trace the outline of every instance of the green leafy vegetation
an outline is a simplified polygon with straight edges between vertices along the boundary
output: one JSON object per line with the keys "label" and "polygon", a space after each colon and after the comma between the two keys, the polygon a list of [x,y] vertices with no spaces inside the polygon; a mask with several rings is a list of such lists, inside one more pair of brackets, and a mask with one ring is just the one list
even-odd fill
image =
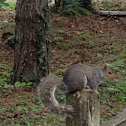
{"label": "green leafy vegetation", "polygon": [[32,82],[26,82],[28,83],[24,82],[20,83],[22,82],[17,82],[13,85],[16,87],[30,87],[32,84]]}
{"label": "green leafy vegetation", "polygon": [[119,6],[119,9],[122,10],[125,8],[125,4],[123,3],[122,2]]}
{"label": "green leafy vegetation", "polygon": [[8,66],[6,62],[5,61],[1,63],[0,66],[1,71],[0,72],[0,90],[4,88],[9,88],[14,86],[8,84],[9,80],[10,81],[12,73],[12,68]]}
{"label": "green leafy vegetation", "polygon": [[62,41],[63,39],[63,37],[57,36],[54,38],[54,41]]}
{"label": "green leafy vegetation", "polygon": [[57,47],[65,49],[67,49],[67,50],[73,47],[75,45],[73,43],[69,42],[65,43],[67,42],[64,42],[64,37],[65,39],[64,35],[65,37],[65,32],[63,30],[57,29],[55,30],[53,30],[52,33],[54,37],[54,39],[53,39]]}
{"label": "green leafy vegetation", "polygon": [[103,57],[102,54],[97,54],[97,58],[101,59]]}
{"label": "green leafy vegetation", "polygon": [[66,70],[67,69],[59,69],[56,71],[56,75],[62,75],[63,77],[63,75]]}
{"label": "green leafy vegetation", "polygon": [[76,18],[80,17],[80,16],[85,14],[86,15],[92,15],[92,14],[88,9],[84,8],[83,3],[83,1],[79,0],[66,0],[63,5],[63,7],[62,5],[59,9],[60,12],[65,14],[75,16]]}
{"label": "green leafy vegetation", "polygon": [[[39,51],[39,55],[40,55],[38,59],[40,66],[44,74],[47,75],[49,71],[48,64],[48,62],[47,64],[49,57],[50,59],[50,56],[48,52],[50,49],[51,42],[53,42],[48,38],[50,37],[47,37],[49,33],[50,29],[49,17],[50,13],[49,8],[48,10],[48,6],[46,3],[45,6],[43,10],[45,11],[41,12],[40,17],[41,18],[42,18],[44,22],[43,21],[43,25],[39,20],[39,24],[40,26],[38,27],[37,34],[37,40]],[[43,46],[44,48],[46,44],[47,51],[45,53],[45,50],[43,50]],[[42,28],[45,27],[45,29]]]}
{"label": "green leafy vegetation", "polygon": [[56,42],[56,45],[61,48],[68,49],[72,48],[72,46],[73,46],[70,42],[65,44],[65,43],[60,42]]}
{"label": "green leafy vegetation", "polygon": [[7,40],[5,44],[10,47],[13,48],[14,48],[15,44],[14,42],[15,36],[10,36]]}
{"label": "green leafy vegetation", "polygon": [[[117,114],[117,109],[121,111],[123,109],[122,106],[126,104],[126,95],[125,97],[126,91],[126,81],[119,81],[111,83],[106,83],[104,86],[104,88],[101,88],[99,91],[102,97],[102,104],[108,106],[105,109],[107,110],[107,114],[103,114],[102,117],[103,120],[104,118],[104,121],[108,119],[112,116]],[[116,102],[118,102],[121,104],[116,104]],[[102,119],[101,122],[103,121]]]}
{"label": "green leafy vegetation", "polygon": [[113,7],[113,4],[109,2],[106,1],[102,3],[103,7],[106,9]]}
{"label": "green leafy vegetation", "polygon": [[[102,116],[101,123],[104,123],[104,121],[109,119],[111,117],[117,114],[117,110],[122,111],[123,107],[121,107],[126,105],[126,81],[121,76],[124,74],[122,73],[126,73],[126,59],[118,59],[118,60],[112,63],[108,64],[109,66],[113,68],[113,70],[118,74],[116,75],[120,78],[115,81],[111,82],[107,82],[103,85],[101,85],[101,87],[99,91],[102,97],[102,104],[106,106],[106,108],[105,108],[107,112],[107,114],[103,114]],[[119,102],[118,103],[118,104],[115,103]],[[117,73],[119,72],[120,74]]]}
{"label": "green leafy vegetation", "polygon": [[0,28],[4,28],[8,27],[8,23],[4,22],[1,22],[0,24]]}
{"label": "green leafy vegetation", "polygon": [[[43,126],[49,125],[53,125],[62,126],[60,125],[64,124],[65,118],[62,116],[56,118],[56,117],[51,114],[43,115],[41,115],[42,110],[43,106],[41,108],[41,104],[36,95],[31,99],[23,97],[20,98],[15,100],[15,101],[13,104],[13,108],[8,108],[4,107],[0,109],[0,115],[4,115],[5,113],[17,111],[21,114],[18,118],[15,119],[15,125],[20,125],[23,123],[26,125],[39,125],[43,124]],[[103,115],[102,116],[101,123],[108,119],[112,116],[117,114],[117,109],[116,111],[114,102],[115,104],[116,102],[121,103],[117,105],[116,106],[119,110],[121,110],[121,106],[119,105],[125,105],[126,103],[126,95],[125,97],[126,91],[126,82],[124,81],[118,80],[115,82],[111,82],[113,83],[108,82],[101,86],[101,87],[99,90],[100,93],[102,98],[102,104],[108,106],[104,109],[106,109],[107,113]],[[23,90],[20,88],[24,87],[26,88],[30,86],[31,85],[26,85],[26,84],[30,83],[27,77],[23,79],[26,82],[18,82],[13,86],[6,83],[2,89],[14,89],[15,87],[22,92]],[[109,64],[109,66],[110,66],[117,70],[117,68],[122,67],[126,67],[125,62],[124,60],[117,60],[119,61]],[[66,98],[66,96],[64,92],[59,91],[57,95],[57,98],[60,103],[65,104]],[[7,125],[11,123],[11,120],[9,119],[5,120],[7,121],[2,121],[0,124],[5,125]],[[6,65],[5,61],[4,63],[0,64],[0,68],[5,69],[10,68]],[[65,69],[59,69],[58,75],[64,73]],[[31,117],[31,113],[33,113],[38,116],[36,117],[29,118],[30,115]],[[13,96],[13,95],[14,92],[10,94]],[[3,73],[2,75],[4,75]],[[35,120],[37,121],[34,121]]]}
{"label": "green leafy vegetation", "polygon": [[84,32],[86,33],[82,33],[81,39],[87,40],[86,41],[86,43],[90,46],[92,47],[95,46],[95,43],[92,36],[90,32]]}
{"label": "green leafy vegetation", "polygon": [[113,1],[107,1],[99,2],[99,7],[103,10],[111,10],[109,11],[117,10],[115,11],[120,10],[118,11],[122,10],[120,11],[125,10],[125,6],[126,6],[125,2],[120,0],[115,0]]}
{"label": "green leafy vegetation", "polygon": [[[13,122],[15,126],[19,126],[23,124],[26,125],[32,126],[37,125],[41,125],[45,126],[50,125],[60,126],[65,123],[64,122],[65,118],[63,116],[57,117],[49,113],[48,112],[47,114],[45,110],[45,116],[43,113],[42,115],[42,111],[44,113],[43,107],[40,102],[37,95],[35,95],[35,93],[36,89],[35,88],[34,94],[32,98],[21,94],[19,93],[24,93],[24,95],[26,91],[23,89],[29,88],[32,84],[33,83],[28,81],[30,80],[26,77],[23,78],[23,82],[17,82],[13,85],[9,84],[10,78],[11,80],[11,74],[13,73],[5,72],[12,68],[5,63],[7,62],[2,62],[0,65],[0,70],[1,68],[0,75],[0,86],[1,94],[4,99],[4,97],[8,100],[7,102],[13,106],[10,108],[7,106],[0,108],[0,119],[4,118],[8,113],[13,117],[14,115],[14,119]],[[66,97],[64,93],[63,92],[59,92],[57,97],[61,103],[62,102],[64,105]],[[10,117],[6,117],[6,120],[2,120],[0,121],[0,125],[11,125],[12,123],[12,119],[11,121]],[[8,96],[15,101],[9,102],[9,101]],[[1,102],[0,100],[0,105],[3,104],[2,100]],[[16,95],[17,94],[19,95]]]}
{"label": "green leafy vegetation", "polygon": [[15,9],[16,3],[16,1],[7,1],[5,2],[10,9]]}
{"label": "green leafy vegetation", "polygon": [[0,8],[4,8],[15,9],[16,3],[16,1],[12,1],[0,0]]}
{"label": "green leafy vegetation", "polygon": [[6,6],[8,5],[4,2],[7,0],[0,0],[0,8],[2,8],[2,6]]}
{"label": "green leafy vegetation", "polygon": [[15,104],[18,106],[22,105],[26,105],[28,101],[27,99],[17,99]]}

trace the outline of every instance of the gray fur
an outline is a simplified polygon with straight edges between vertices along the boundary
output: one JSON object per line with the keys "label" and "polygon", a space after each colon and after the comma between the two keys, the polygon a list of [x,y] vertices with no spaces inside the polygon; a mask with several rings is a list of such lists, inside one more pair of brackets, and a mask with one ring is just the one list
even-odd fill
{"label": "gray fur", "polygon": [[[74,92],[79,91],[83,89],[85,84],[85,81],[87,81],[87,84],[91,89],[96,90],[97,90],[98,85],[102,82],[101,81],[107,80],[106,76],[104,75],[103,68],[101,67],[91,67],[87,65],[81,64],[76,64],[71,66],[70,66],[65,73],[63,77],[63,81],[66,85],[68,89],[69,92]],[[87,80],[84,81],[83,79],[85,78],[85,75]]]}
{"label": "gray fur", "polygon": [[107,79],[106,75],[104,70],[107,70],[100,67],[91,67],[87,65],[81,64],[77,64],[70,66],[65,73],[63,77],[63,81],[62,81],[56,76],[48,76],[42,80],[38,86],[38,94],[43,104],[44,102],[45,107],[46,107],[54,113],[59,113],[74,114],[74,110],[72,106],[69,105],[65,106],[59,105],[59,104],[55,97],[55,90],[58,88],[63,89],[68,92],[72,92],[81,91],[87,84],[91,89],[91,91],[96,91],[94,92],[98,93],[97,90],[98,85],[102,82],[100,81],[106,81]]}

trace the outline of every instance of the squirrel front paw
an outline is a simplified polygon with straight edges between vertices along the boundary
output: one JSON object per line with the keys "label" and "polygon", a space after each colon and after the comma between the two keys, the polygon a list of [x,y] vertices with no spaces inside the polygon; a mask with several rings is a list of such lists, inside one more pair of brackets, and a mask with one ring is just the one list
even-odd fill
{"label": "squirrel front paw", "polygon": [[82,90],[86,92],[91,92],[91,89],[85,88]]}

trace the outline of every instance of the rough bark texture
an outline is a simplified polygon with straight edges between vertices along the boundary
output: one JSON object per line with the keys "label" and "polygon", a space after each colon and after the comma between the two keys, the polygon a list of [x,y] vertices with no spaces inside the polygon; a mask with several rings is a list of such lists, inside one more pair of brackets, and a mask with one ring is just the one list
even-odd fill
{"label": "rough bark texture", "polygon": [[99,126],[100,120],[100,101],[96,93],[92,93],[83,91],[81,92],[82,93],[78,92],[75,94],[68,94],[67,97],[67,104],[69,104],[73,106],[76,111],[76,115],[72,117],[67,117],[66,122],[66,126]]}
{"label": "rough bark texture", "polygon": [[31,81],[31,79],[40,78],[48,74],[48,61],[47,63],[48,55],[48,46],[49,40],[48,42],[47,27],[47,18],[45,6],[47,0],[17,0],[16,9],[16,15],[15,22],[16,20],[15,37],[15,45],[14,64],[14,74],[12,79],[12,83],[14,83],[17,81],[21,81],[23,77],[28,77]]}

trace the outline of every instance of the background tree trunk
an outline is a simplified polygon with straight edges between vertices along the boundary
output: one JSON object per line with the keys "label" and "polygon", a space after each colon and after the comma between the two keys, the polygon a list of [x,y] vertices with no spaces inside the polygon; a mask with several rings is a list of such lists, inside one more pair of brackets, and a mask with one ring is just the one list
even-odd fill
{"label": "background tree trunk", "polygon": [[92,4],[91,0],[82,0],[83,6],[83,8],[87,9],[91,11],[93,10],[92,5]]}
{"label": "background tree trunk", "polygon": [[50,42],[48,38],[48,32],[47,34],[48,28],[48,8],[46,0],[17,0],[16,9],[16,15],[15,22],[16,20],[15,37],[15,43],[14,62],[14,73],[12,78],[12,82],[13,84],[17,81],[21,81],[23,77],[26,77],[30,79],[31,80],[38,78],[40,78],[48,74],[49,70],[48,69],[48,59],[49,55],[48,53]]}
{"label": "background tree trunk", "polygon": [[56,7],[60,7],[61,0],[55,0],[55,5]]}
{"label": "background tree trunk", "polygon": [[80,5],[81,7],[86,9],[90,11],[94,11],[93,7],[92,9],[92,4],[91,0],[78,0],[72,1],[74,0],[55,0],[55,4],[56,8],[60,7],[61,9],[68,4],[75,2],[75,1],[77,2],[77,1],[81,3]]}

